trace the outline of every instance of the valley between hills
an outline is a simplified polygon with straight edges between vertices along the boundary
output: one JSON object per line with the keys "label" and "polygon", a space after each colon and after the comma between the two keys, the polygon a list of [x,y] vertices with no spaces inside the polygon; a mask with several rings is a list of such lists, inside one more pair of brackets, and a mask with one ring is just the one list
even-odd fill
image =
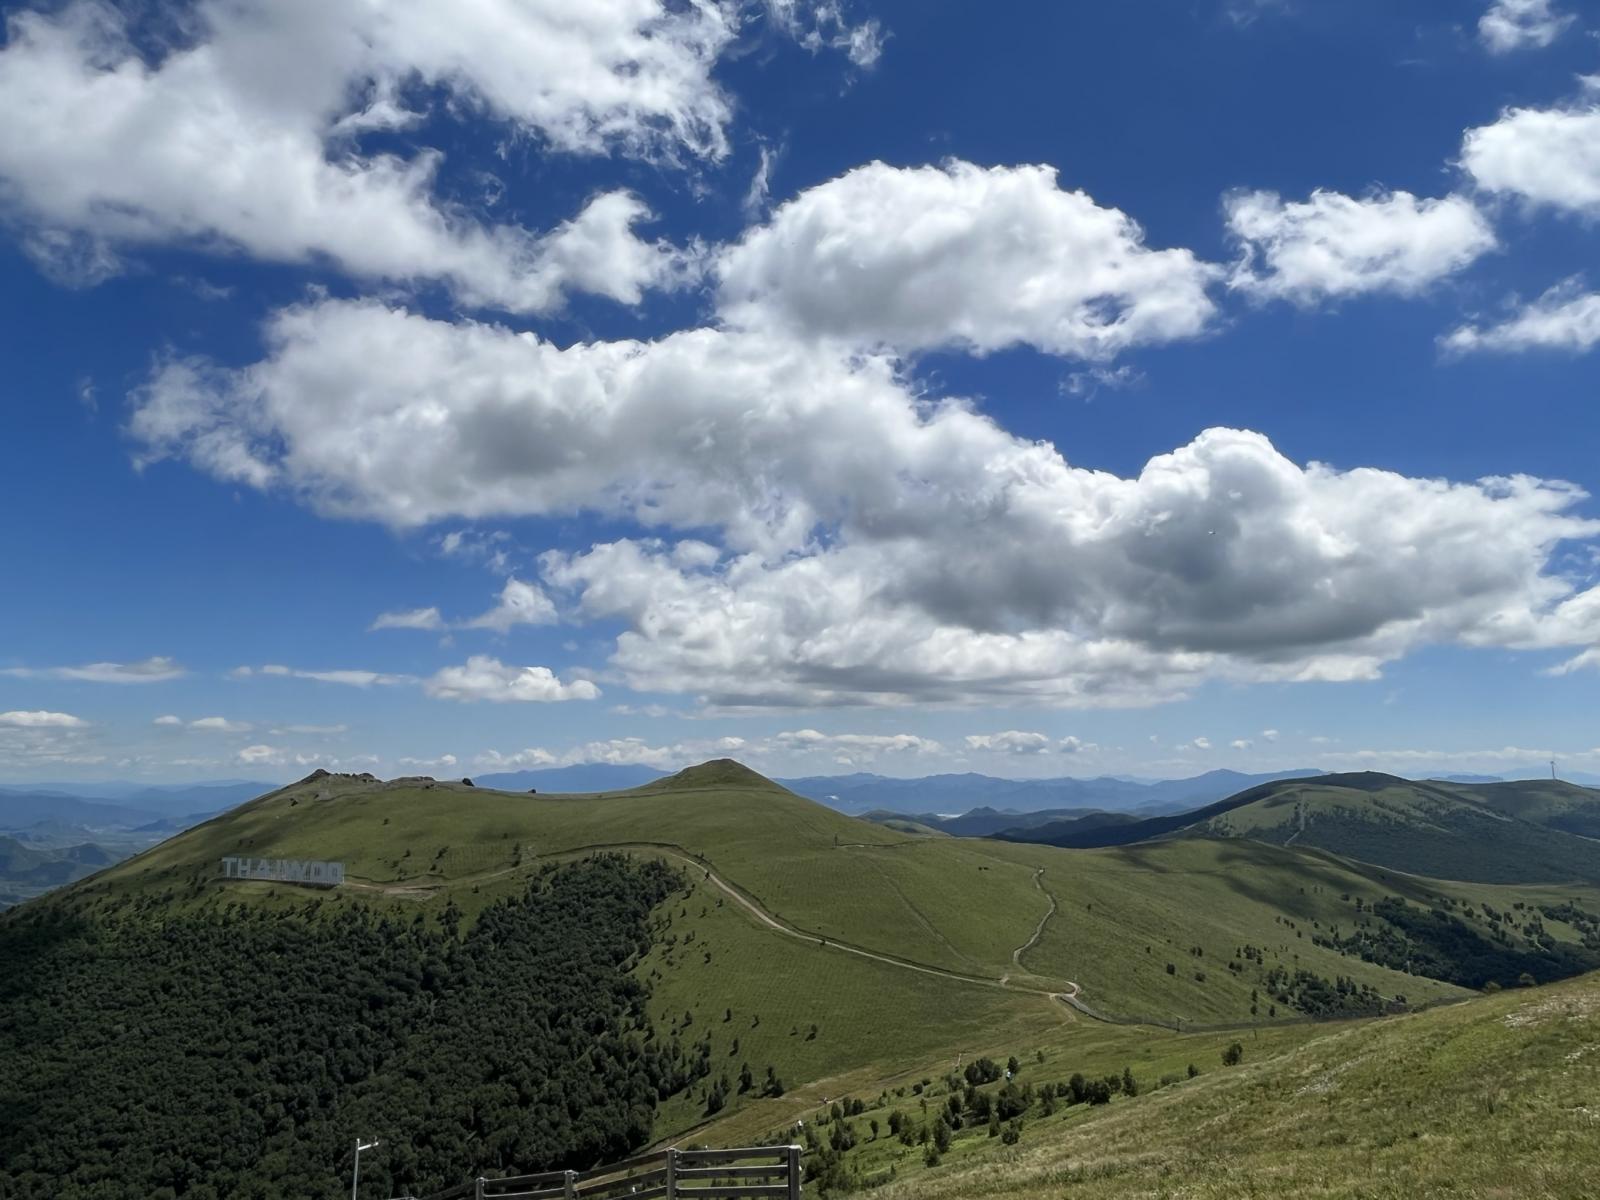
{"label": "valley between hills", "polygon": [[[649,1146],[802,1143],[808,1190],[942,1196],[1240,1194],[1241,1181],[1271,1181],[1258,1194],[1382,1195],[1426,1158],[1471,1193],[1514,1163],[1543,1172],[1531,1195],[1578,1195],[1592,1151],[1537,1158],[1536,1130],[1578,1139],[1598,1077],[1590,1056],[1600,992],[1600,894],[1589,837],[1600,793],[1567,785],[1423,784],[1382,776],[1311,777],[1266,784],[1188,814],[960,837],[902,815],[845,816],[724,759],[628,790],[584,795],[526,794],[444,781],[316,774],[208,820],[128,860],[0,916],[5,1024],[0,1030],[0,1104],[6,1111],[0,1194],[289,1197],[337,1188],[346,1130],[381,1128],[396,1149],[362,1165],[371,1187],[418,1196],[481,1174],[593,1165]],[[225,855],[340,860],[347,882],[332,891],[219,877]],[[1376,1123],[1362,1101],[1381,1090],[1415,1128]]]}

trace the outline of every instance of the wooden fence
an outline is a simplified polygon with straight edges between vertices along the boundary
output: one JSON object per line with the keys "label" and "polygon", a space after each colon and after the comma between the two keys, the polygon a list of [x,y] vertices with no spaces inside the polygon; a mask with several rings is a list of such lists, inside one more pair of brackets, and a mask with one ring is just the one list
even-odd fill
{"label": "wooden fence", "polygon": [[789,1145],[715,1150],[667,1150],[580,1172],[568,1171],[479,1179],[432,1195],[424,1200],[681,1200],[771,1197],[777,1200],[797,1200],[801,1193],[800,1146]]}

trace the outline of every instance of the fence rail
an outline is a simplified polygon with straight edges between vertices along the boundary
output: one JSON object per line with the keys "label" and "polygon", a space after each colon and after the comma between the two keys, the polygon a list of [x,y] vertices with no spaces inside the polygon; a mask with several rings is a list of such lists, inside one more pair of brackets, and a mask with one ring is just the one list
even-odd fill
{"label": "fence rail", "polygon": [[789,1145],[711,1150],[666,1150],[583,1171],[561,1171],[477,1179],[434,1194],[423,1200],[699,1200],[728,1200],[769,1197],[775,1200],[798,1200],[801,1193],[800,1146]]}

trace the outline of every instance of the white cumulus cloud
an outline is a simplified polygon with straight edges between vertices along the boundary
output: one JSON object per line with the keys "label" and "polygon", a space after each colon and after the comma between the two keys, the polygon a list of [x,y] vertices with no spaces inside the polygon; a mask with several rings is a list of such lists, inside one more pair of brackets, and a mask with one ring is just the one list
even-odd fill
{"label": "white cumulus cloud", "polygon": [[365,754],[340,757],[318,752],[307,752],[261,743],[243,747],[236,752],[233,761],[242,766],[283,766],[299,768],[320,767],[330,770],[361,771],[375,768],[381,760],[375,755]]}
{"label": "white cumulus cloud", "polygon": [[1575,20],[1574,16],[1560,12],[1550,0],[1495,0],[1478,22],[1479,38],[1492,53],[1501,54],[1524,48],[1543,48],[1552,44]]}
{"label": "white cumulus cloud", "polygon": [[220,716],[212,716],[195,719],[189,722],[188,727],[197,731],[223,733],[240,733],[250,731],[253,727],[250,723],[233,721]]}
{"label": "white cumulus cloud", "polygon": [[909,733],[885,734],[830,734],[807,728],[777,733],[768,742],[775,748],[797,751],[828,751],[840,762],[870,760],[884,754],[938,754],[943,748],[938,741]]}
{"label": "white cumulus cloud", "polygon": [[718,255],[719,309],[730,324],[903,352],[949,345],[980,353],[1026,344],[1053,354],[1103,360],[1132,346],[1192,338],[1206,331],[1216,311],[1206,289],[1217,273],[1185,249],[1150,250],[1137,223],[1118,210],[1099,206],[1086,193],[1060,189],[1053,167],[981,167],[955,160],[940,167],[895,168],[876,161],[802,193]]}
{"label": "white cumulus cloud", "polygon": [[551,752],[542,748],[528,748],[524,750],[506,753],[494,750],[487,751],[477,757],[476,762],[478,766],[498,771],[511,771],[552,766],[558,764],[558,758]]}
{"label": "white cumulus cloud", "polygon": [[710,757],[718,753],[727,754],[744,746],[743,739],[729,738],[699,743],[683,743],[655,746],[638,737],[624,737],[585,742],[557,752],[539,746],[508,753],[490,750],[475,759],[477,766],[496,771],[508,771],[584,764],[641,765],[668,770]]}
{"label": "white cumulus cloud", "polygon": [[449,754],[444,754],[434,758],[401,757],[397,761],[399,765],[411,768],[452,768],[458,765],[458,761],[455,755]]}
{"label": "white cumulus cloud", "polygon": [[1487,220],[1469,200],[1459,196],[1422,200],[1402,190],[1359,198],[1318,189],[1306,201],[1287,202],[1274,192],[1238,192],[1225,200],[1227,224],[1243,253],[1230,278],[1231,286],[1260,297],[1286,300],[1306,306],[1368,293],[1417,294],[1495,248],[1497,240]]}
{"label": "white cumulus cloud", "polygon": [[0,726],[19,729],[82,729],[88,727],[88,722],[72,714],[43,710],[14,710],[0,713]]}
{"label": "white cumulus cloud", "polygon": [[600,694],[599,688],[589,680],[581,679],[563,682],[548,667],[507,665],[490,656],[472,655],[464,665],[443,668],[424,682],[424,690],[432,697],[461,701],[520,702],[548,702],[597,699]]}
{"label": "white cumulus cloud", "polygon": [[1485,326],[1463,325],[1441,339],[1442,348],[1453,353],[1551,351],[1579,354],[1588,352],[1600,343],[1600,293],[1584,290],[1580,280],[1574,278],[1554,287],[1501,322]]}
{"label": "white cumulus cloud", "polygon": [[1504,111],[1495,123],[1469,130],[1464,137],[1459,163],[1480,189],[1488,192],[1519,197],[1528,203],[1590,216],[1600,214],[1600,103],[1596,103],[1592,79],[1585,98],[1573,104],[1546,109],[1512,107]]}
{"label": "white cumulus cloud", "polygon": [[1022,755],[1044,754],[1052,750],[1052,740],[1046,735],[1035,732],[1009,730],[991,734],[968,735],[963,739],[969,750]]}
{"label": "white cumulus cloud", "polygon": [[120,247],[178,242],[281,261],[331,260],[353,276],[394,281],[443,280],[468,302],[534,312],[558,306],[567,290],[584,290],[633,304],[645,288],[675,284],[686,263],[672,247],[639,239],[632,228],[648,215],[640,199],[622,191],[597,195],[571,220],[545,233],[484,223],[434,195],[442,154],[425,146],[408,156],[362,151],[357,134],[416,125],[405,96],[445,92],[441,108],[472,110],[562,151],[721,156],[729,108],[708,71],[735,32],[732,12],[714,4],[679,6],[648,0],[491,0],[446,12],[422,0],[375,6],[356,0],[297,0],[260,6],[202,0],[185,16],[192,39],[151,54],[152,39],[109,4],[78,0],[52,13],[15,13],[0,58],[0,107],[27,116],[0,127],[0,171],[6,198],[34,255],[87,282],[115,271]]}
{"label": "white cumulus cloud", "polygon": [[463,623],[466,628],[485,628],[504,634],[518,624],[538,625],[553,623],[557,618],[555,606],[544,592],[536,585],[513,578],[507,579],[495,608]]}
{"label": "white cumulus cloud", "polygon": [[571,618],[621,624],[611,666],[642,691],[688,692],[726,706],[1034,700],[1063,705],[1144,704],[1181,695],[1203,680],[1369,680],[1396,657],[1437,642],[1526,647],[1592,644],[1600,616],[1569,606],[1580,587],[1556,570],[1556,547],[1600,535],[1600,523],[1579,516],[1580,488],[1527,477],[1456,482],[1290,461],[1258,433],[1213,428],[1126,478],[1072,465],[1055,445],[1018,439],[969,406],[916,393],[891,360],[765,332],[698,329],[647,342],[581,343],[565,349],[490,325],[435,321],[370,302],[320,301],[274,317],[266,359],[236,372],[198,364],[166,364],[139,395],[132,427],[148,454],[180,456],[227,481],[258,477],[324,511],[406,525],[439,520],[594,512],[642,527],[638,536],[541,557],[542,584],[569,597]]}

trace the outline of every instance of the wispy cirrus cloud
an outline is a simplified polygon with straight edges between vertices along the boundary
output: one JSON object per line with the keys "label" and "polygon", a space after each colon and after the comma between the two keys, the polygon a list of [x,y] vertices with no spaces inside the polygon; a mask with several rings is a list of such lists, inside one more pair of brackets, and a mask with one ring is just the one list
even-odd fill
{"label": "wispy cirrus cloud", "polygon": [[417,683],[415,676],[360,669],[331,669],[311,670],[291,667],[280,664],[267,664],[259,667],[241,666],[233,669],[229,674],[231,678],[242,680],[254,677],[291,678],[361,688],[402,686]]}
{"label": "wispy cirrus cloud", "polygon": [[365,754],[338,756],[319,751],[307,752],[265,743],[257,743],[240,748],[234,755],[233,760],[237,765],[258,767],[269,766],[302,768],[319,767],[330,770],[370,770],[381,765],[382,760],[377,755]]}
{"label": "wispy cirrus cloud", "polygon": [[540,625],[554,623],[558,617],[555,605],[537,585],[512,577],[506,580],[493,607],[474,617],[447,621],[436,606],[388,612],[378,615],[368,631],[404,629],[426,631],[486,629],[503,634],[520,625]]}
{"label": "wispy cirrus cloud", "polygon": [[209,716],[185,720],[175,715],[167,714],[156,718],[152,723],[159,727],[183,729],[207,733],[237,734],[250,732],[254,728],[253,723],[233,720],[220,716]]}
{"label": "wispy cirrus cloud", "polygon": [[173,659],[162,656],[154,656],[146,659],[133,662],[97,662],[74,666],[36,667],[16,667],[0,669],[0,675],[22,678],[53,679],[80,682],[123,684],[137,684],[163,682],[179,678],[188,672]]}
{"label": "wispy cirrus cloud", "polygon": [[447,628],[438,607],[429,607],[386,612],[379,615],[369,627],[369,631],[397,630],[441,631]]}
{"label": "wispy cirrus cloud", "polygon": [[417,687],[430,697],[461,702],[549,702],[596,699],[601,695],[599,687],[586,678],[562,680],[549,667],[506,664],[491,656],[474,655],[463,664],[444,667],[428,676],[355,669],[309,670],[272,663],[261,667],[241,666],[229,673],[237,681],[256,678],[304,680],[365,690],[373,688]]}

